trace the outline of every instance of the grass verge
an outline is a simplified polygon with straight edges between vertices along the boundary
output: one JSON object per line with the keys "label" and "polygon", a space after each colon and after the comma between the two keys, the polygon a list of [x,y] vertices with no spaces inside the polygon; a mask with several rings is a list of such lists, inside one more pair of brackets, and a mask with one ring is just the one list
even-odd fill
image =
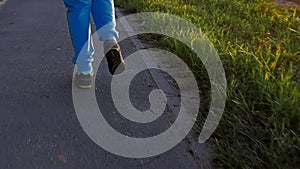
{"label": "grass verge", "polygon": [[[221,168],[275,168],[282,169],[297,168],[300,164],[300,140],[299,136],[300,130],[300,86],[299,82],[300,50],[300,12],[295,8],[281,7],[269,1],[263,0],[115,0],[116,4],[125,8],[130,12],[164,12],[179,16],[191,22],[200,28],[214,45],[219,53],[225,69],[228,86],[226,108],[219,126],[212,139],[215,144],[215,157],[214,164]],[[159,41],[164,47],[177,52],[186,60],[193,60],[194,55],[188,52],[184,45],[171,39],[159,37]],[[204,69],[201,63],[189,63],[195,73],[200,72]],[[203,125],[200,120],[199,129]],[[209,89],[206,85],[203,89]]]}

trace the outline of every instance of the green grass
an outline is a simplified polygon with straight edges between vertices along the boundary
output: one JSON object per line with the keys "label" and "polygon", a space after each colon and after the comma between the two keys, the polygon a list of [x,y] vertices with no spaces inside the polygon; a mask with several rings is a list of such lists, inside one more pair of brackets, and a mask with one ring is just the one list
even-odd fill
{"label": "green grass", "polygon": [[[211,139],[215,145],[214,156],[214,164],[221,168],[258,168],[283,169],[296,168],[300,166],[300,140],[299,136],[300,130],[300,85],[299,81],[300,53],[300,12],[293,8],[281,7],[269,1],[262,0],[157,0],[116,0],[116,4],[125,8],[130,12],[161,12],[170,13],[186,19],[200,28],[214,45],[219,53],[225,69],[228,86],[226,108],[219,126]],[[156,37],[164,47],[176,53],[189,63],[196,74],[204,71],[202,64],[193,60],[194,55],[182,44],[172,39],[164,37]],[[199,76],[198,81],[208,80],[206,76]],[[209,91],[209,85],[199,86],[204,90]],[[199,121],[198,127],[200,129],[203,121]],[[207,91],[205,96],[210,96]]]}

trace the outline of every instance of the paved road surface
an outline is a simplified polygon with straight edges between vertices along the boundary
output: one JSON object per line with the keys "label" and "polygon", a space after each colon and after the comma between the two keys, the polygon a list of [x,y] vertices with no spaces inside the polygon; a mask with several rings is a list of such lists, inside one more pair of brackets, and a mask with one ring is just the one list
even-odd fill
{"label": "paved road surface", "polygon": [[[63,0],[10,0],[0,8],[0,124],[0,169],[108,169],[152,169],[156,168],[163,169],[194,169],[199,168],[199,162],[192,157],[184,141],[173,149],[161,155],[145,159],[129,159],[114,155],[102,149],[92,142],[82,129],[75,114],[72,101],[71,82],[73,67],[71,60],[72,50],[67,27]],[[96,95],[100,106],[105,113],[105,118],[115,129],[130,136],[143,136],[156,135],[169,127],[170,123],[166,116],[162,116],[155,122],[141,126],[131,123],[118,114],[112,103],[110,93],[110,78],[104,61],[97,76],[96,84]],[[141,73],[133,80],[131,93],[133,105],[142,110],[150,106],[147,100],[149,92],[156,86],[147,71]],[[131,40],[126,40],[121,43],[125,57],[135,51]]]}

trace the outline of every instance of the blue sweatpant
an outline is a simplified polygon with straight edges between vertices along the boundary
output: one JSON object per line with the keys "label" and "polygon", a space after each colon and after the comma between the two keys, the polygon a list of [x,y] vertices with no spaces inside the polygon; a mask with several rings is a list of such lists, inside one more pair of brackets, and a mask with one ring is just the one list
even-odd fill
{"label": "blue sweatpant", "polygon": [[118,33],[115,28],[116,27],[114,9],[114,4],[113,0],[64,0],[65,5],[67,9],[67,17],[69,28],[69,30],[73,46],[75,52],[75,56],[73,57],[72,62],[77,65],[77,72],[92,72],[92,66],[94,49],[91,35],[90,20],[90,14],[92,14],[93,18],[99,37],[101,41],[112,40],[116,40],[118,37]]}

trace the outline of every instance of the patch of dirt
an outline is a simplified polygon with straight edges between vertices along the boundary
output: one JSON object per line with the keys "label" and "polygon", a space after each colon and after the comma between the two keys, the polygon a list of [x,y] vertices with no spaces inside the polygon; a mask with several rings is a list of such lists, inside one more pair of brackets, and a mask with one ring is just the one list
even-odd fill
{"label": "patch of dirt", "polygon": [[273,0],[280,5],[285,6],[296,6],[299,10],[300,8],[300,0]]}

